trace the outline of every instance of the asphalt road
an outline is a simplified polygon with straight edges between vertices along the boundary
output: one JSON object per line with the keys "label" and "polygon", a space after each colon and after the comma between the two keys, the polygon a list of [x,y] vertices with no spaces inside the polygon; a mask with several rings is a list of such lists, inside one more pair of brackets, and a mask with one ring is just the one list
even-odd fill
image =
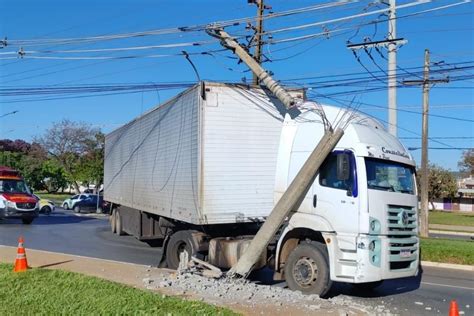
{"label": "asphalt road", "polygon": [[[160,257],[160,248],[155,248],[141,242],[130,236],[117,236],[111,233],[106,218],[96,218],[82,215],[77,217],[73,212],[59,209],[50,216],[41,216],[31,225],[22,225],[20,221],[12,220],[0,221],[0,245],[16,246],[18,237],[22,235],[25,239],[25,246],[28,248],[86,256],[156,266]],[[468,315],[474,315],[474,276],[472,272],[438,268],[431,268],[425,267],[421,277],[385,281],[381,287],[371,292],[361,292],[356,290],[348,284],[336,284],[331,292],[331,296],[349,296],[356,302],[368,305],[379,306],[383,305],[394,313],[405,315],[419,315],[448,314],[450,299],[457,299],[461,311]],[[271,276],[269,272],[262,272],[253,277],[259,282],[265,283],[270,282]],[[274,286],[286,286],[283,282]]]}

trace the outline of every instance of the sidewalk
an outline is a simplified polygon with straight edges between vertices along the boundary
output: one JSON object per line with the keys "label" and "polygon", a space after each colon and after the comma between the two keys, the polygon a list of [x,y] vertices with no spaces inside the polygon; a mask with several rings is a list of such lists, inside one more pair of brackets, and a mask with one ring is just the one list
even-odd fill
{"label": "sidewalk", "polygon": [[441,230],[457,232],[474,233],[474,227],[470,226],[449,225],[437,224],[429,224],[429,229],[436,230]]}

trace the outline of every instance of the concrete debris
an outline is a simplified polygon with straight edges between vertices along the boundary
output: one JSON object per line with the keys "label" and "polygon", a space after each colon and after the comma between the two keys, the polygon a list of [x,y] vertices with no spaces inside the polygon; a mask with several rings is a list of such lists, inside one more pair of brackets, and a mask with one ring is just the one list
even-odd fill
{"label": "concrete debris", "polygon": [[415,302],[416,305],[424,305],[424,303],[422,302]]}
{"label": "concrete debris", "polygon": [[[208,302],[215,303],[219,303],[226,302],[226,305],[239,304],[245,306],[253,307],[265,305],[281,308],[296,308],[302,311],[312,312],[321,310],[323,313],[327,311],[334,310],[348,314],[353,314],[353,311],[372,314],[379,310],[385,312],[386,310],[385,305],[380,309],[371,306],[359,304],[355,302],[349,297],[343,295],[327,299],[322,299],[317,295],[305,295],[298,291],[292,291],[279,286],[260,285],[245,279],[225,278],[210,278],[203,276],[202,265],[188,265],[186,269],[178,272],[159,276],[151,281],[143,279],[148,289],[167,289],[167,293],[178,294],[186,293],[191,295],[196,299],[202,299]],[[203,271],[208,271],[217,272],[216,271],[209,269]]]}

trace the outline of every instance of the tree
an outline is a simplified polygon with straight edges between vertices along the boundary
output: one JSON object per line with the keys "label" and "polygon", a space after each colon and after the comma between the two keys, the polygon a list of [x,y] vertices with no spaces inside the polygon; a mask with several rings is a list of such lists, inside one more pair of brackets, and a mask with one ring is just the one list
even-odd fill
{"label": "tree", "polygon": [[65,119],[61,121],[54,123],[52,127],[47,130],[43,136],[37,139],[37,142],[41,144],[52,158],[56,160],[59,165],[64,169],[64,174],[69,182],[72,183],[76,191],[79,192],[79,182],[87,182],[91,180],[95,180],[96,175],[86,171],[90,162],[86,159],[92,150],[90,149],[100,147],[97,145],[98,139],[95,135],[103,134],[98,130],[83,122],[75,122]]}
{"label": "tree", "polygon": [[[429,171],[429,176],[428,183],[429,181],[428,196],[429,201],[431,204],[433,209],[435,209],[434,205],[433,200],[439,198],[454,198],[457,193],[457,184],[456,179],[452,173],[448,170],[434,164],[430,164],[428,167]],[[419,176],[420,172],[418,172],[417,179],[418,186],[420,182]]]}
{"label": "tree", "polygon": [[29,186],[35,190],[46,190],[49,192],[54,192],[67,185],[66,179],[62,167],[58,165],[52,159],[48,157],[47,153],[39,143],[29,143],[23,140],[14,140],[4,139],[0,141],[0,164],[11,167],[19,171],[25,179]]}
{"label": "tree", "polygon": [[474,148],[471,148],[471,149],[464,151],[462,155],[461,159],[458,163],[459,170],[463,173],[467,174],[468,175],[474,175]]}

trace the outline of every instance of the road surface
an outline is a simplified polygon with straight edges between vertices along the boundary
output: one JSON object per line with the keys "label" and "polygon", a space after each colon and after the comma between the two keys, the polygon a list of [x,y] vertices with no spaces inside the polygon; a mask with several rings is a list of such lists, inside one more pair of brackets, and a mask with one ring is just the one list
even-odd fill
{"label": "road surface", "polygon": [[[0,245],[16,246],[19,234],[24,236],[26,247],[35,249],[101,258],[156,266],[160,257],[160,248],[155,248],[141,242],[130,236],[116,236],[110,232],[107,219],[103,217],[99,219],[87,216],[77,216],[70,211],[65,211],[60,208],[50,216],[41,216],[31,225],[22,225],[19,221],[9,220],[0,222]],[[438,268],[431,268],[425,267],[421,278],[410,278],[386,281],[381,287],[372,292],[361,292],[356,290],[348,284],[336,284],[331,292],[331,296],[350,296],[353,300],[369,305],[383,305],[394,313],[398,313],[402,315],[434,315],[438,314],[447,315],[451,298],[457,300],[461,311],[468,315],[474,315],[474,276],[472,272]],[[269,281],[269,273],[262,273],[256,277],[262,282]],[[274,286],[284,286],[283,282]]]}

